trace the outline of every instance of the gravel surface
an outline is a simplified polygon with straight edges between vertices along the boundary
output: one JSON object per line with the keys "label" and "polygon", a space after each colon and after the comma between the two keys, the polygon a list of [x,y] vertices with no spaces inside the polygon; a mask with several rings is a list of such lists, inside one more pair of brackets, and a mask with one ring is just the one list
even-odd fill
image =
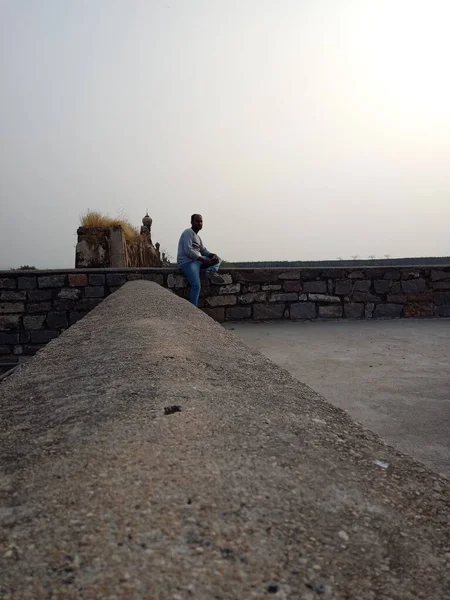
{"label": "gravel surface", "polygon": [[0,385],[1,428],[0,433],[0,598],[5,599],[238,599],[261,598],[386,600],[443,599],[450,598],[450,482],[388,446],[341,411],[180,298],[148,281],[129,282]]}

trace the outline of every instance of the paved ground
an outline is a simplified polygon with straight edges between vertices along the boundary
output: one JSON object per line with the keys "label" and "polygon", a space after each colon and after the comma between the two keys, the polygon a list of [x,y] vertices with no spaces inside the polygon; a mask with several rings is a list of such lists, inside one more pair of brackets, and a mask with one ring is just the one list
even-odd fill
{"label": "paved ground", "polygon": [[[376,435],[351,420],[345,412],[334,406],[184,300],[148,281],[129,282],[0,384],[0,600],[266,600],[449,600],[450,588],[450,482],[382,443]],[[164,410],[177,404],[181,411]]]}
{"label": "paved ground", "polygon": [[334,404],[348,411],[352,417],[377,433],[390,443],[438,471],[450,476],[450,319],[430,320],[409,320],[316,322],[296,323],[277,322],[256,324],[244,323],[227,325],[247,342],[324,396]]}

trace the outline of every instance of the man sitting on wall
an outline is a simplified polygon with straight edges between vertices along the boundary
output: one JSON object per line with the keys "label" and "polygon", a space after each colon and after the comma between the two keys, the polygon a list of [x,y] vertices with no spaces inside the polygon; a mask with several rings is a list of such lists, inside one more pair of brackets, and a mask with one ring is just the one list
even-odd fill
{"label": "man sitting on wall", "polygon": [[190,302],[197,307],[201,288],[200,277],[200,271],[204,269],[210,282],[216,284],[220,285],[225,283],[222,277],[217,273],[221,261],[217,255],[208,251],[204,245],[198,233],[203,227],[203,221],[202,216],[198,214],[194,214],[191,218],[191,228],[185,230],[182,234],[179,241],[177,259],[178,266],[187,278],[191,286],[190,293]]}

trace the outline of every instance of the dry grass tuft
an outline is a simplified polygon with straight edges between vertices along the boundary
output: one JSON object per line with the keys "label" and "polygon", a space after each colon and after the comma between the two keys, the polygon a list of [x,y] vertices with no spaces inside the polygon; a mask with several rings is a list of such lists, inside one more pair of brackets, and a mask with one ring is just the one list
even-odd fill
{"label": "dry grass tuft", "polygon": [[108,228],[107,227],[119,226],[122,228],[125,237],[128,242],[133,242],[140,238],[139,231],[125,218],[112,218],[99,212],[89,210],[80,218],[81,226],[89,228],[98,227]]}

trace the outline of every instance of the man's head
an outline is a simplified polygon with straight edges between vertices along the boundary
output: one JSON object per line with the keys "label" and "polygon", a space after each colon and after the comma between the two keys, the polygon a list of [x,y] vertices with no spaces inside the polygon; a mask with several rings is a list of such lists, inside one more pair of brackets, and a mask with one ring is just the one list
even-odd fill
{"label": "man's head", "polygon": [[191,225],[193,230],[197,233],[202,229],[203,225],[203,219],[201,215],[199,214],[193,214],[191,217]]}

